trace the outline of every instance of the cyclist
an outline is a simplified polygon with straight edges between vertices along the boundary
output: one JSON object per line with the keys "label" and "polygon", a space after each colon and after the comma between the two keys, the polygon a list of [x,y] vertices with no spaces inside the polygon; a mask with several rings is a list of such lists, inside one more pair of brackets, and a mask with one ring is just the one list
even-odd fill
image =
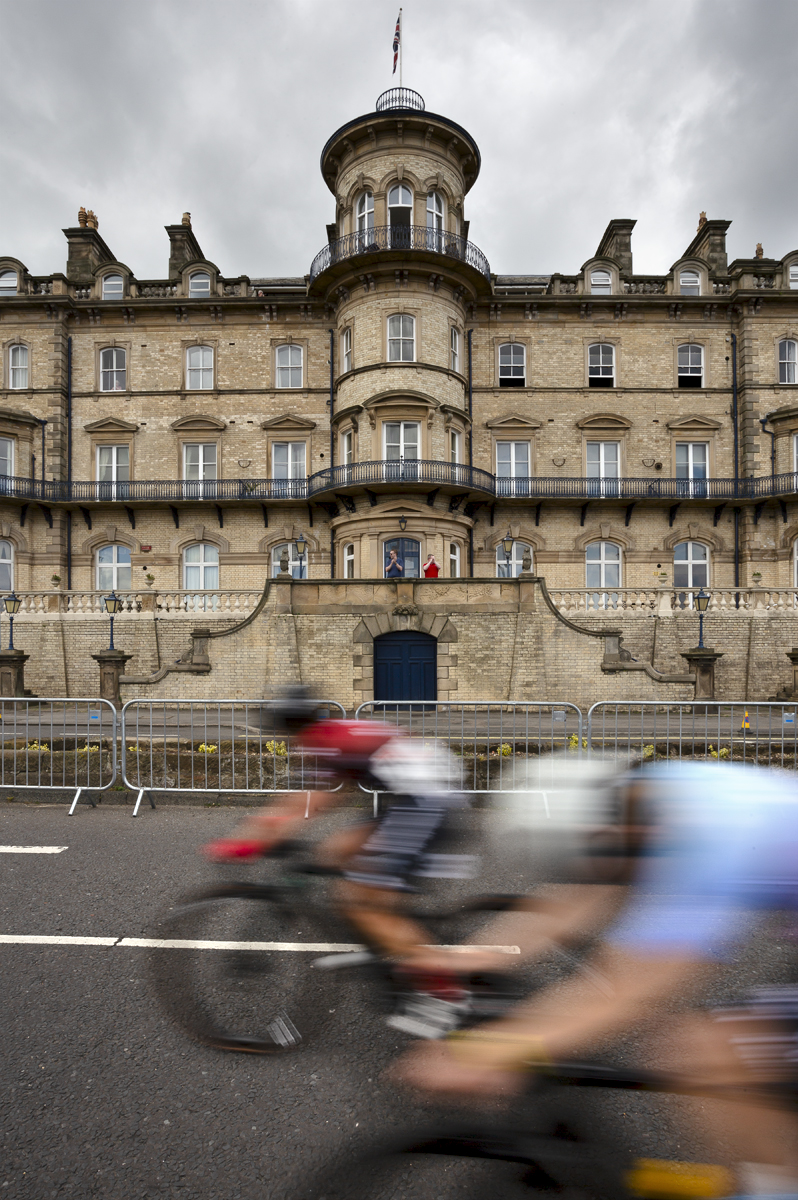
{"label": "cyclist", "polygon": [[[477,951],[466,957],[434,948],[427,930],[403,911],[403,898],[412,889],[407,879],[414,874],[456,876],[469,868],[472,861],[466,856],[430,855],[430,848],[440,840],[450,809],[465,805],[465,795],[447,790],[460,773],[452,755],[442,747],[426,748],[383,723],[334,719],[318,719],[318,706],[299,688],[285,695],[275,715],[285,733],[295,737],[299,750],[315,757],[329,790],[292,794],[248,817],[230,837],[214,841],[203,850],[214,861],[238,861],[268,854],[302,827],[307,810],[317,813],[339,803],[339,794],[330,789],[343,780],[362,784],[370,791],[389,791],[394,799],[380,820],[363,822],[328,839],[319,850],[323,861],[345,868],[337,890],[340,912],[359,931],[366,943],[399,962],[412,988],[455,1006],[463,991],[458,979],[467,972],[493,968],[497,956]],[[422,1033],[422,1023],[407,1023],[414,1033]],[[401,1016],[391,1020],[404,1028]]]}
{"label": "cyclist", "polygon": [[[580,1054],[596,1044],[656,1015],[655,1004],[682,996],[685,989],[706,982],[711,964],[728,956],[747,931],[756,910],[798,909],[798,806],[795,784],[785,776],[756,768],[693,763],[644,769],[618,780],[617,794],[622,814],[612,829],[604,828],[600,862],[614,864],[634,881],[620,913],[611,922],[590,962],[603,978],[603,995],[580,979],[568,993],[546,989],[499,1019],[470,1031],[453,1033],[447,1042],[413,1047],[394,1068],[395,1077],[428,1093],[487,1095],[513,1091],[522,1085],[523,1071]],[[739,1009],[660,1022],[667,1043],[690,1067],[680,1071],[680,1080],[696,1088],[725,1085],[743,1088],[786,1081],[798,1089],[798,988],[767,989]],[[751,1093],[724,1106],[723,1130],[743,1161],[739,1174],[746,1195],[798,1199],[798,1124],[793,1113]],[[564,937],[578,927],[584,916],[572,889],[558,907],[552,899],[546,913],[547,933],[557,930]],[[593,827],[587,844],[600,832]]]}

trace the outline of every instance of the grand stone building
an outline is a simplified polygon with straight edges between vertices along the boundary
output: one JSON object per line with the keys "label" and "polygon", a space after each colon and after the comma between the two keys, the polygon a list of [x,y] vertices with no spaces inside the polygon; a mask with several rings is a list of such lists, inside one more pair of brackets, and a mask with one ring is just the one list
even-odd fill
{"label": "grand stone building", "polygon": [[[162,279],[140,280],[108,247],[90,210],[67,230],[67,272],[33,277],[16,257],[0,257],[0,593],[14,588],[23,601],[16,639],[30,655],[27,684],[40,694],[93,694],[97,670],[89,655],[104,641],[102,597],[113,586],[126,600],[116,634],[131,656],[122,695],[266,695],[290,672],[351,703],[373,696],[376,661],[378,696],[421,655],[425,694],[474,696],[692,696],[691,664],[680,656],[696,639],[693,591],[706,586],[724,643],[718,679],[729,695],[765,694],[793,678],[785,652],[797,641],[798,447],[798,251],[727,262],[727,220],[701,218],[672,267],[657,275],[634,273],[632,219],[614,219],[582,267],[551,275],[496,275],[471,237],[465,203],[483,165],[476,141],[452,119],[427,112],[417,93],[396,88],[333,134],[321,152],[321,175],[333,198],[326,243],[303,276],[233,279],[205,257],[188,215],[168,227],[169,263]],[[418,578],[430,552],[440,567],[437,582]],[[392,549],[402,569],[398,580],[384,578]]]}

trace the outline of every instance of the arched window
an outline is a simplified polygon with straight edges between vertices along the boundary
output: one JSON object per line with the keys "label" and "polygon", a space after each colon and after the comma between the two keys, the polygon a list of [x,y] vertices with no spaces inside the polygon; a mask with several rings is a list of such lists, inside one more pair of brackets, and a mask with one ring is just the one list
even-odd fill
{"label": "arched window", "polygon": [[[603,541],[589,544],[585,552],[585,575],[587,588],[617,588],[621,586],[621,548],[617,544]],[[592,607],[605,607],[617,604],[617,596],[595,592],[591,600]]]}
{"label": "arched window", "polygon": [[356,211],[357,233],[364,233],[373,230],[374,224],[374,200],[373,195],[369,190],[362,193],[358,199],[356,207]]}
{"label": "arched window", "polygon": [[406,314],[395,314],[388,317],[388,355],[389,361],[415,361],[416,356],[415,347],[415,318]]}
{"label": "arched window", "polygon": [[794,290],[798,288],[798,264],[792,264],[789,269],[789,287]]}
{"label": "arched window", "polygon": [[204,271],[198,271],[191,274],[189,278],[189,298],[208,298],[210,295],[210,276],[208,272]]}
{"label": "arched window", "polygon": [[[14,472],[14,440],[6,437],[0,437],[0,478],[5,479],[13,476]],[[4,485],[4,490],[8,491],[8,485]]]}
{"label": "arched window", "polygon": [[354,543],[348,543],[343,548],[343,574],[345,579],[355,579],[355,548]]}
{"label": "arched window", "polygon": [[105,392],[126,390],[126,350],[119,347],[111,347],[101,350],[100,357],[100,390]]}
{"label": "arched window", "polygon": [[508,559],[504,547],[503,542],[499,542],[496,548],[496,572],[498,578],[516,578],[523,569],[523,558],[526,551],[532,556],[532,547],[525,543],[518,541],[513,541],[512,551]]}
{"label": "arched window", "polygon": [[591,344],[588,349],[588,382],[590,387],[615,387],[615,363],[614,346],[610,344]]}
{"label": "arched window", "polygon": [[438,252],[442,252],[444,248],[443,232],[444,228],[444,212],[443,199],[437,191],[430,191],[427,196],[426,213],[427,247]]}
{"label": "arched window", "polygon": [[[709,586],[709,551],[707,546],[697,542],[689,541],[677,544],[674,549],[673,576],[674,587],[696,589]],[[683,592],[676,595],[676,603],[679,608],[693,608],[693,592]]]}
{"label": "arched window", "polygon": [[[396,578],[400,579],[420,577],[420,544],[416,539],[399,537],[387,540],[383,543],[384,559],[384,575],[389,578]],[[394,561],[390,551],[396,551],[396,563],[399,569],[393,565]]]}
{"label": "arched window", "polygon": [[277,369],[277,376],[276,387],[281,388],[301,388],[303,371],[302,354],[302,347],[294,344],[278,346],[276,355]]}
{"label": "arched window", "polygon": [[697,271],[691,270],[684,270],[680,272],[680,294],[695,296],[700,295],[700,277]]}
{"label": "arched window", "polygon": [[282,543],[274,547],[272,551],[272,578],[280,574],[280,560],[284,550],[288,550],[289,571],[294,579],[300,579],[307,578],[307,570],[308,552],[307,548],[301,560],[297,552],[294,541],[286,543]]}
{"label": "arched window", "polygon": [[209,390],[213,388],[213,348],[209,346],[192,346],[187,349],[187,386],[189,390]]}
{"label": "arched window", "polygon": [[388,213],[392,248],[410,248],[411,243],[412,209],[412,194],[409,188],[401,183],[390,188],[388,195]]}
{"label": "arched window", "polygon": [[703,375],[703,347],[699,344],[683,344],[678,347],[677,357],[678,361],[678,387],[683,388],[699,388],[704,386]]}
{"label": "arched window", "polygon": [[779,383],[784,384],[796,384],[798,380],[798,342],[791,339],[786,339],[779,342]]}
{"label": "arched window", "polygon": [[459,544],[452,541],[449,545],[449,574],[450,578],[459,578],[461,573],[461,554]]}
{"label": "arched window", "polygon": [[122,299],[124,286],[123,277],[117,274],[110,274],[104,276],[102,280],[102,299],[107,300],[111,300]]}
{"label": "arched window", "polygon": [[517,343],[507,343],[499,346],[499,387],[525,387],[525,346]]}
{"label": "arched window", "polygon": [[341,372],[346,373],[352,370],[353,363],[352,346],[352,326],[347,326],[343,331],[341,338]]}
{"label": "arched window", "polygon": [[14,581],[13,560],[14,556],[12,543],[6,540],[0,540],[0,592],[9,592],[13,591]]}
{"label": "arched window", "polygon": [[126,547],[114,544],[101,547],[97,550],[96,563],[96,586],[99,591],[126,591],[131,590],[131,551]]}
{"label": "arched window", "polygon": [[10,270],[5,270],[0,273],[0,296],[17,295],[17,275],[16,271]]}
{"label": "arched window", "polygon": [[186,547],[183,553],[183,585],[185,590],[200,590],[205,591],[219,587],[219,550],[212,545],[199,543]]}
{"label": "arched window", "polygon": [[612,281],[610,271],[603,269],[596,269],[591,272],[590,281],[590,288],[591,294],[600,295],[608,295],[612,293]]}
{"label": "arched window", "polygon": [[27,346],[18,344],[10,346],[9,353],[9,388],[14,389],[23,389],[28,387],[29,381],[29,352]]}

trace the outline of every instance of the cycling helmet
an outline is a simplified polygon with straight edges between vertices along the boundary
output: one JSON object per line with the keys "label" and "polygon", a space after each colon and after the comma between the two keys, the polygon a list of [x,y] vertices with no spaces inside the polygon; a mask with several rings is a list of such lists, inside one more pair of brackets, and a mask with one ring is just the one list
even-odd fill
{"label": "cycling helmet", "polygon": [[278,730],[289,735],[296,734],[318,719],[318,703],[310,698],[309,689],[304,685],[291,685],[283,689],[274,706],[275,724]]}

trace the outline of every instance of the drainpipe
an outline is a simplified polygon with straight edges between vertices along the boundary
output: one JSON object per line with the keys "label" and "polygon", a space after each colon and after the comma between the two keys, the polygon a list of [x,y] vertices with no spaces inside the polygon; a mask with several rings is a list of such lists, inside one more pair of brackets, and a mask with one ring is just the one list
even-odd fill
{"label": "drainpipe", "polygon": [[[333,419],[334,397],[334,343],[335,331],[331,327],[328,332],[330,336],[329,361],[330,370],[329,391],[330,443],[329,450],[330,458],[331,484],[333,479],[334,455],[334,436]],[[331,524],[330,539],[330,578],[335,579],[335,534]]]}
{"label": "drainpipe", "polygon": [[[468,445],[469,467],[473,469],[473,378],[472,355],[472,339],[473,329],[469,329],[467,338],[468,352],[468,410],[469,420]],[[474,578],[473,525],[469,530],[469,576]]]}
{"label": "drainpipe", "polygon": [[[772,414],[768,414],[765,418],[759,418],[763,433],[767,434],[771,440],[771,450],[770,454],[771,466],[771,478],[775,477],[775,431],[766,429],[765,426],[770,420]],[[773,490],[773,486],[771,483],[771,493]]]}
{"label": "drainpipe", "polygon": [[[734,493],[736,499],[739,494],[739,445],[738,412],[737,346],[737,335],[730,330],[732,353],[732,406],[731,413],[733,429],[734,481]],[[735,589],[739,588],[740,580],[739,507],[734,509],[734,581]],[[740,601],[739,592],[735,591],[735,607],[739,608]]]}
{"label": "drainpipe", "polygon": [[[70,335],[67,339],[67,477],[67,490],[69,499],[71,499],[72,467],[72,339]],[[68,510],[66,515],[67,553],[67,591],[71,591],[72,585],[72,517],[71,510]],[[42,468],[44,477],[44,462]]]}

